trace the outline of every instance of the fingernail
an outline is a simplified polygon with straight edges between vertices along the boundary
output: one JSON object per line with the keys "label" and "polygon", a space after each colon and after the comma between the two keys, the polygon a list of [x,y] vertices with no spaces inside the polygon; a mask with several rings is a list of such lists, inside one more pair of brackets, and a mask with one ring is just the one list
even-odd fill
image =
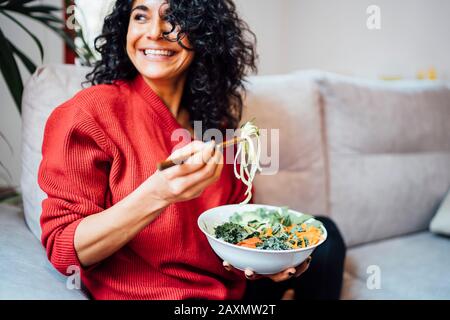
{"label": "fingernail", "polygon": [[312,259],[312,258],[310,255],[307,259],[307,264],[311,264],[310,263]]}
{"label": "fingernail", "polygon": [[230,268],[230,264],[228,262],[224,261],[223,260],[223,265],[226,270],[229,270]]}
{"label": "fingernail", "polygon": [[245,276],[247,279],[251,279],[253,275],[253,272],[249,270],[245,270]]}

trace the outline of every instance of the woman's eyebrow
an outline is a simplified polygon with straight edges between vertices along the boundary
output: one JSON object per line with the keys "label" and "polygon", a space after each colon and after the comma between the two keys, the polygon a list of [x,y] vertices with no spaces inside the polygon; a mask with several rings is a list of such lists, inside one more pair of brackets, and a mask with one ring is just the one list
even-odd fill
{"label": "woman's eyebrow", "polygon": [[131,12],[135,11],[136,10],[141,10],[146,12],[150,10],[149,9],[147,6],[143,5],[139,5],[137,6],[134,8],[133,8]]}

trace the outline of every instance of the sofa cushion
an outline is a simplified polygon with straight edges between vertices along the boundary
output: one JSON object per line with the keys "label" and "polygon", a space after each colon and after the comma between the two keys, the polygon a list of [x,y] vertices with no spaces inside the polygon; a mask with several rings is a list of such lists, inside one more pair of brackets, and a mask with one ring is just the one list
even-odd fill
{"label": "sofa cushion", "polygon": [[325,74],[317,79],[323,99],[325,137],[327,148],[327,162],[329,166],[329,198],[331,215],[340,227],[348,245],[354,245],[427,229],[431,219],[450,186],[450,114],[450,90],[441,84],[410,82],[388,83],[377,81],[360,80],[335,75]]}
{"label": "sofa cushion", "polygon": [[[450,238],[441,237],[428,232],[419,233],[359,246],[353,248],[347,251],[347,255],[345,268],[346,274],[342,299],[450,299],[450,255],[446,254],[450,251]],[[372,269],[367,270],[371,266],[375,266],[380,272],[380,289],[369,289],[366,284],[368,277],[374,275]]]}
{"label": "sofa cushion", "polygon": [[87,299],[86,295],[80,290],[71,290],[66,287],[66,278],[57,272],[49,263],[43,247],[26,226],[22,210],[5,205],[0,205],[0,300],[29,299],[74,299],[78,300],[83,299]]}
{"label": "sofa cushion", "polygon": [[43,138],[43,133],[47,119],[53,109],[70,98],[77,92],[82,89],[81,83],[89,69],[81,67],[66,65],[51,65],[40,67],[30,79],[25,87],[22,104],[22,164],[21,187],[23,197],[25,216],[28,225],[36,237],[40,238],[41,231],[39,222],[40,218],[42,201],[46,196],[37,183],[37,176],[38,170],[42,157],[41,150]]}
{"label": "sofa cushion", "polygon": [[430,224],[430,231],[439,234],[450,236],[450,191],[449,191],[446,196],[444,200],[441,204],[436,214],[433,218]]}

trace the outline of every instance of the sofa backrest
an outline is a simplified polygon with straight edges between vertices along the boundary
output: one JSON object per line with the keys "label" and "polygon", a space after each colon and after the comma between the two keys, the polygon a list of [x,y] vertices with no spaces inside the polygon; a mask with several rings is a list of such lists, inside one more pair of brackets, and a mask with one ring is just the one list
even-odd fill
{"label": "sofa backrest", "polygon": [[[317,215],[331,216],[338,224],[349,246],[426,229],[434,212],[450,186],[450,120],[450,90],[442,85],[431,83],[410,84],[402,82],[386,84],[380,81],[364,81],[322,72],[303,71],[284,75],[254,77],[250,79],[243,120],[255,118],[261,128],[280,129],[280,165],[277,175],[259,175],[255,181],[255,203],[289,206],[300,211]],[[37,173],[41,157],[42,138],[46,120],[53,109],[79,91],[85,75],[90,69],[71,66],[51,65],[40,68],[26,85],[23,102],[22,175],[21,184],[27,223],[36,236],[40,237],[39,219],[42,201],[46,196],[37,185]]]}
{"label": "sofa backrest", "polygon": [[357,79],[318,71],[302,71],[282,76],[255,77],[250,82],[245,118],[257,118],[258,125],[264,128],[280,128],[280,170],[276,176],[258,176],[255,181],[255,202],[260,203],[285,205],[307,213],[332,217],[339,226],[346,242],[350,246],[428,229],[429,222],[450,186],[450,89],[441,83],[412,81],[389,82]]}
{"label": "sofa backrest", "polygon": [[450,185],[450,90],[444,86],[437,83],[388,83],[368,81],[357,81],[344,77],[329,75],[318,80],[322,98],[329,179],[329,201],[331,215],[339,224],[349,245],[367,242],[427,229],[431,220]]}

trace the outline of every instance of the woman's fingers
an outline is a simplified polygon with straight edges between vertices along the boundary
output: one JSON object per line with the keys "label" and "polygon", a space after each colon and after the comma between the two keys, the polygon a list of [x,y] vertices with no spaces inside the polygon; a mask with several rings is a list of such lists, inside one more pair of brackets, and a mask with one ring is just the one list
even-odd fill
{"label": "woman's fingers", "polygon": [[245,276],[248,280],[257,280],[261,278],[262,277],[264,276],[256,274],[253,270],[247,268],[244,272]]}
{"label": "woman's fingers", "polygon": [[185,161],[183,163],[164,170],[166,177],[170,179],[174,179],[178,177],[182,177],[201,169],[206,165],[208,161],[213,155],[214,148],[215,144],[214,142],[209,143],[197,142],[196,143],[192,142],[192,143],[185,147],[187,149],[178,149],[180,150],[178,154],[177,153],[178,150],[173,153],[169,159],[171,159],[175,153],[174,157],[178,157],[185,158]]}
{"label": "woman's fingers", "polygon": [[185,161],[181,166],[181,167],[185,166],[185,167],[190,165],[197,166],[199,165],[202,166],[206,165],[211,157],[213,157],[215,149],[215,143],[216,142],[213,141],[206,143],[203,148],[194,154]]}
{"label": "woman's fingers", "polygon": [[[279,273],[272,275],[266,276],[257,274],[248,268],[244,270],[245,277],[249,280],[255,280],[259,279],[263,277],[267,277],[274,281],[274,282],[278,282],[285,281],[293,277],[298,277],[305,272],[308,268],[312,259],[310,255],[305,261],[296,268],[292,267],[285,270]],[[228,262],[224,261],[223,265],[226,270],[230,271],[237,270],[232,266]]]}
{"label": "woman's fingers", "polygon": [[[256,280],[261,278],[262,276],[255,273],[250,269],[246,268],[248,269],[245,269],[244,274],[247,280]],[[239,270],[234,268],[231,264],[226,261],[223,261],[223,265],[226,270],[230,272],[243,272]]]}
{"label": "woman's fingers", "polygon": [[[244,270],[244,274],[247,280],[256,280],[262,278],[263,276],[255,273],[250,269],[248,268]],[[236,269],[230,264],[226,261],[223,261],[223,265],[226,270],[230,272],[241,272]]]}
{"label": "woman's fingers", "polygon": [[192,181],[190,186],[192,193],[196,195],[201,192],[207,187],[219,179],[223,168],[223,155],[220,151],[216,151],[216,154],[208,160],[208,162],[206,166],[194,174],[200,179],[204,179],[197,182],[195,177],[192,177]]}
{"label": "woman's fingers", "polygon": [[277,274],[270,276],[271,279],[276,282],[279,282],[287,280],[293,277],[298,277],[306,271],[309,267],[312,258],[309,256],[304,262],[295,268],[289,268]]}
{"label": "woman's fingers", "polygon": [[[263,276],[255,274],[251,269],[245,269],[244,274],[247,280],[256,280],[262,278]],[[226,270],[230,272],[233,272],[241,274],[243,272],[235,268],[229,263],[227,261],[223,261],[223,265]]]}
{"label": "woman's fingers", "polygon": [[191,193],[196,193],[201,191],[218,178],[221,172],[223,165],[223,160],[221,152],[216,152],[216,154],[208,160],[208,162],[203,168],[185,176],[177,178],[178,182],[185,186],[186,190],[190,190]]}
{"label": "woman's fingers", "polygon": [[181,164],[156,173],[154,179],[161,179],[160,198],[165,200],[170,203],[189,200],[198,197],[206,187],[215,182],[220,176],[223,166],[223,155],[220,151],[216,150],[216,145],[214,141],[208,143],[204,143],[200,141],[195,141],[186,146],[173,152],[169,159],[173,159],[188,156],[188,158]]}
{"label": "woman's fingers", "polygon": [[295,268],[289,268],[277,274],[268,277],[270,278],[275,282],[279,282],[287,280],[293,277],[298,277],[305,272],[308,268],[312,259],[310,255],[304,262]]}
{"label": "woman's fingers", "polygon": [[223,261],[223,265],[226,271],[227,270],[228,272],[232,272],[237,274],[242,275],[242,271],[235,268],[229,263],[227,261]]}
{"label": "woman's fingers", "polygon": [[172,153],[168,158],[168,160],[175,160],[184,158],[186,159],[192,155],[200,151],[204,148],[205,144],[205,143],[199,140],[195,140],[185,146],[174,151]]}
{"label": "woman's fingers", "polygon": [[292,268],[289,268],[283,271],[273,275],[270,275],[269,278],[275,282],[279,282],[288,280],[289,279],[294,276],[296,272],[296,268]]}
{"label": "woman's fingers", "polygon": [[234,267],[226,261],[223,261],[223,266],[227,271],[231,271],[230,272],[234,270]]}

